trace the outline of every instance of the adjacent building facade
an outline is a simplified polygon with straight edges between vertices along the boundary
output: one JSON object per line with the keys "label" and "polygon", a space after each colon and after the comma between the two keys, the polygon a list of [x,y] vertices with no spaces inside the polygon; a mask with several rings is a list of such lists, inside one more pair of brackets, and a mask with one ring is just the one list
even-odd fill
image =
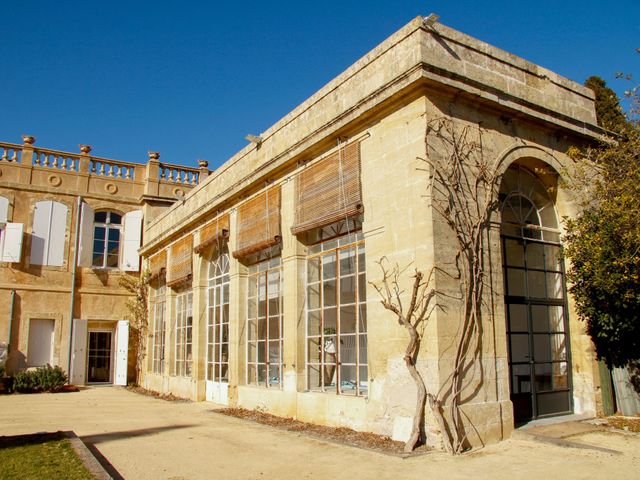
{"label": "adjacent building facade", "polygon": [[[444,155],[427,147],[427,126],[435,119],[444,119],[456,128],[477,131],[483,155],[494,160],[501,176],[498,211],[492,216],[484,258],[482,308],[486,310],[473,367],[464,372],[463,410],[469,442],[478,445],[508,437],[515,424],[537,418],[574,412],[595,415],[599,402],[597,368],[591,343],[575,314],[566,292],[561,248],[562,216],[575,214],[571,199],[559,182],[560,174],[572,165],[565,153],[569,146],[589,144],[599,137],[591,91],[552,72],[439,24],[429,25],[419,16],[360,60],[236,154],[186,196],[146,226],[142,252],[153,275],[148,368],[144,382],[147,388],[193,399],[264,410],[279,415],[406,438],[414,409],[415,389],[403,363],[408,334],[382,305],[373,285],[383,278],[378,262],[415,266],[426,272],[437,266],[434,283],[439,293],[438,306],[428,320],[418,364],[431,392],[439,392],[450,377],[455,338],[461,326],[460,280],[455,271],[457,246],[450,228],[433,206],[428,155]],[[438,445],[440,432],[434,419],[427,415],[428,442]],[[410,275],[401,278],[402,297],[412,288]]]}
{"label": "adjacent building facade", "polygon": [[8,373],[48,364],[61,366],[69,374],[70,382],[79,385],[97,383],[125,385],[133,376],[132,361],[129,357],[129,313],[125,304],[131,294],[119,285],[121,276],[138,276],[140,268],[139,250],[144,222],[175,201],[176,194],[184,195],[209,173],[206,168],[197,169],[161,164],[157,153],[151,153],[147,165],[105,159],[91,155],[91,146],[80,145],[81,153],[60,152],[36,146],[34,137],[24,135],[22,144],[0,143],[0,346],[1,354],[7,355],[6,368]]}

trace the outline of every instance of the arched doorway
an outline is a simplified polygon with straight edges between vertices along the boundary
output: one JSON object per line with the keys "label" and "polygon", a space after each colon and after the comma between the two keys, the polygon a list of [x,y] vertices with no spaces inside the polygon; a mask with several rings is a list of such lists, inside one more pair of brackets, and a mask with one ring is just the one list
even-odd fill
{"label": "arched doorway", "polygon": [[572,412],[571,374],[565,280],[558,223],[554,202],[543,183],[528,170],[521,166],[512,166],[505,173],[501,187],[502,212],[501,235],[509,359],[510,385],[516,425],[538,418]]}

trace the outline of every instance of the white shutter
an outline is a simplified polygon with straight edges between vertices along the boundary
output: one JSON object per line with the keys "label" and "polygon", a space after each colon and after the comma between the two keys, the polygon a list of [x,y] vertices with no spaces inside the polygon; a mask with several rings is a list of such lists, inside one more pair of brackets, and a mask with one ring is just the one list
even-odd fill
{"label": "white shutter", "polygon": [[115,385],[120,385],[127,386],[128,355],[129,321],[122,320],[117,322],[116,345],[115,374]]}
{"label": "white shutter", "polygon": [[47,265],[54,266],[62,266],[64,261],[67,220],[68,207],[60,202],[53,202],[51,214],[51,224],[49,230]]}
{"label": "white shutter", "polygon": [[85,384],[86,365],[87,355],[87,319],[73,319],[72,354],[70,372],[70,383],[76,385],[81,385]]}
{"label": "white shutter", "polygon": [[9,200],[5,197],[0,196],[0,227],[8,221],[8,216]]}
{"label": "white shutter", "polygon": [[123,244],[120,268],[124,271],[139,271],[140,259],[138,252],[141,244],[142,228],[142,210],[135,210],[124,215],[124,221]]}
{"label": "white shutter", "polygon": [[51,223],[51,213],[52,201],[36,202],[35,206],[31,237],[31,244],[30,263],[36,265],[47,265],[47,256],[49,232],[49,228]]}
{"label": "white shutter", "polygon": [[1,261],[6,262],[19,263],[21,258],[21,254],[23,235],[23,223],[7,223],[1,234],[2,236],[2,252]]}
{"label": "white shutter", "polygon": [[64,258],[64,250],[68,207],[60,202],[50,201],[40,201],[35,204],[35,208],[33,225],[31,237],[31,248],[30,263],[36,265],[41,265],[62,266]]}
{"label": "white shutter", "polygon": [[81,216],[79,238],[79,250],[77,260],[78,266],[87,267],[92,267],[93,245],[94,221],[94,211],[88,204],[83,202],[81,209]]}

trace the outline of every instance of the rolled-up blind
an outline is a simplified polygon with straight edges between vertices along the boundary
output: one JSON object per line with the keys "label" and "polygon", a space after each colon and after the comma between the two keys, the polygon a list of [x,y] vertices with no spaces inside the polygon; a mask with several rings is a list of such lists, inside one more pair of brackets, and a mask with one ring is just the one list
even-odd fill
{"label": "rolled-up blind", "polygon": [[190,234],[172,244],[170,248],[171,250],[171,254],[169,268],[169,277],[167,282],[167,286],[172,287],[178,286],[188,282],[192,276],[192,257],[193,243],[192,235]]}
{"label": "rolled-up blind", "polygon": [[362,212],[362,203],[360,169],[360,142],[353,142],[345,146],[341,146],[336,152],[303,170],[298,176],[296,186],[296,203],[295,223],[291,230],[294,235],[316,228],[328,225]]}
{"label": "rolled-up blind", "polygon": [[199,238],[199,243],[194,249],[198,254],[202,253],[205,249],[213,244],[217,243],[219,239],[227,238],[229,233],[229,215],[226,214],[208,223],[201,228]]}
{"label": "rolled-up blind", "polygon": [[233,254],[234,258],[240,258],[273,246],[280,242],[281,237],[280,220],[280,186],[274,186],[252,198],[239,206],[237,216],[237,247]]}
{"label": "rolled-up blind", "polygon": [[167,256],[167,252],[166,249],[151,256],[149,260],[150,280],[151,281],[158,279],[166,274]]}

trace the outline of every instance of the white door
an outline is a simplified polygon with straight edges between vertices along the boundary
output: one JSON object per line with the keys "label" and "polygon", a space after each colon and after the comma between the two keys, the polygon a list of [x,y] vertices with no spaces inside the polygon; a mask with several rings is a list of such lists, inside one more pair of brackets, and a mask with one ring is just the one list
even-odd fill
{"label": "white door", "polygon": [[87,355],[87,319],[73,319],[73,325],[72,346],[73,346],[71,363],[70,368],[70,383],[77,385],[81,385],[85,384],[86,365]]}
{"label": "white door", "polygon": [[53,365],[54,333],[55,321],[52,319],[31,319],[29,323],[29,334],[27,356],[27,366],[32,367],[43,366],[48,364]]}
{"label": "white door", "polygon": [[209,272],[207,304],[207,354],[206,389],[206,400],[228,406],[229,356],[229,258],[226,245],[222,245],[213,261],[210,263]]}
{"label": "white door", "polygon": [[115,372],[115,385],[120,385],[127,386],[128,354],[129,325],[129,321],[123,320],[118,322],[116,336],[116,349]]}

